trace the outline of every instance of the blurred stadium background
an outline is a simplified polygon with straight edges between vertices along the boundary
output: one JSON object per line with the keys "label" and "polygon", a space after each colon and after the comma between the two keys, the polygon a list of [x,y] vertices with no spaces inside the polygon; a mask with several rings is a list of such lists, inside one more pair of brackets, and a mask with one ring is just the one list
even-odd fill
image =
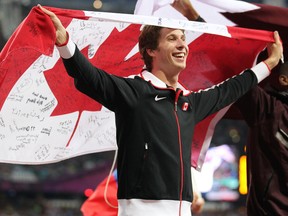
{"label": "blurred stadium background", "polygon": [[[107,176],[113,162],[114,152],[99,153],[81,156],[61,162],[53,164],[37,166],[5,164],[0,163],[0,216],[78,216],[82,215],[80,211],[81,206],[86,199],[84,191],[89,188],[94,190],[97,185]],[[236,157],[235,161],[227,161],[223,158],[220,166],[212,173],[214,180],[212,187],[209,191],[203,191],[203,195],[206,200],[206,204],[203,211],[202,216],[223,216],[227,215],[232,216],[245,216],[245,189],[241,188],[243,175],[241,160],[245,153],[245,144],[247,137],[248,130],[246,125],[243,121],[221,120],[216,129],[212,142],[211,149],[217,147],[223,146],[228,147],[228,151]],[[136,2],[136,0],[21,0],[0,0],[0,48],[2,49],[8,39],[15,29],[29,12],[31,8],[39,3],[43,5],[64,8],[90,10],[125,13],[133,13]],[[286,7],[288,6],[288,0],[251,0],[247,2],[263,3],[268,4]],[[222,157],[214,153],[216,157]]]}

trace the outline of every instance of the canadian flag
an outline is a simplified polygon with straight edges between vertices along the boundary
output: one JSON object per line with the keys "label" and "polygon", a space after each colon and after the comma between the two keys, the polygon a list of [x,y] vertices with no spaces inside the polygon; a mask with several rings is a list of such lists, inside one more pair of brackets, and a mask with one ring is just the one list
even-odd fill
{"label": "canadian flag", "polygon": [[[55,46],[55,32],[51,19],[35,6],[29,14],[17,28],[1,52],[0,59],[0,136],[1,143],[0,161],[6,163],[38,164],[51,163],[84,154],[103,151],[116,150],[114,114],[98,103],[77,91],[74,86],[73,82],[66,73],[58,52]],[[127,76],[140,73],[143,65],[137,46],[137,40],[143,24],[156,25],[165,27],[185,29],[190,52],[187,62],[187,67],[180,76],[181,84],[192,90],[197,90],[217,84],[230,77],[253,65],[257,56],[273,38],[273,32],[267,31],[250,29],[214,24],[194,22],[180,19],[141,15],[108,13],[54,8],[48,8],[58,15],[72,39],[87,58],[94,64],[112,74]],[[200,169],[210,142],[215,124],[224,114],[220,112],[207,119],[197,126],[192,146],[193,150],[192,165]]]}
{"label": "canadian flag", "polygon": [[186,101],[182,106],[182,110],[185,111],[187,111],[189,106],[189,105]]}

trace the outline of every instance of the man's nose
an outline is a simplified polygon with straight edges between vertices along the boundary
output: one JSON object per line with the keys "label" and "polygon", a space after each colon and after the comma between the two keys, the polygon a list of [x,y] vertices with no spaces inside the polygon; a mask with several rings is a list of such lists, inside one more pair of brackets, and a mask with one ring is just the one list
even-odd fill
{"label": "man's nose", "polygon": [[178,39],[177,42],[177,48],[180,49],[187,49],[188,51],[188,47],[186,41],[181,40],[183,39]]}
{"label": "man's nose", "polygon": [[177,40],[177,46],[182,47],[187,46],[186,41],[180,38]]}

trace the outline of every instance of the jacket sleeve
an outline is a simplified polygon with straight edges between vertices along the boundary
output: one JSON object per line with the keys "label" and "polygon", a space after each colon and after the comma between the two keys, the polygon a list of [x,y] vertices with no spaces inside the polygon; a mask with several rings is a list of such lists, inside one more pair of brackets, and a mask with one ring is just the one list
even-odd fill
{"label": "jacket sleeve", "polygon": [[69,41],[66,47],[57,47],[63,60],[64,65],[68,75],[74,78],[74,83],[77,89],[81,92],[85,94],[103,105],[112,111],[115,111],[116,105],[123,104],[128,101],[131,103],[135,101],[135,92],[136,92],[130,84],[129,78],[124,78],[109,74],[103,70],[96,67],[90,63],[88,59],[84,56],[73,42]]}
{"label": "jacket sleeve", "polygon": [[251,126],[261,124],[262,121],[266,120],[268,116],[273,114],[274,105],[275,101],[272,96],[271,96],[264,90],[260,87],[256,86],[253,88],[247,93],[242,97],[234,104],[239,110],[244,119],[250,127]]}
{"label": "jacket sleeve", "polygon": [[194,96],[194,104],[196,115],[196,123],[202,120],[208,116],[216,112],[233,103],[242,96],[246,93],[259,82],[270,74],[269,68],[262,62],[257,65],[251,69],[247,69],[242,73],[231,78],[217,85],[213,86],[208,89],[198,91]]}

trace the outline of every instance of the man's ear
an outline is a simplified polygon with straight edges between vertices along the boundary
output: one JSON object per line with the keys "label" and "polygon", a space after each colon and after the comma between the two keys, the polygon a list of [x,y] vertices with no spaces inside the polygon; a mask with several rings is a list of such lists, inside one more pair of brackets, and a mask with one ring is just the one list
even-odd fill
{"label": "man's ear", "polygon": [[150,49],[146,49],[147,54],[152,57],[156,56],[155,55],[155,50]]}
{"label": "man's ear", "polygon": [[279,76],[279,83],[283,86],[288,86],[288,76],[282,74],[282,75]]}

